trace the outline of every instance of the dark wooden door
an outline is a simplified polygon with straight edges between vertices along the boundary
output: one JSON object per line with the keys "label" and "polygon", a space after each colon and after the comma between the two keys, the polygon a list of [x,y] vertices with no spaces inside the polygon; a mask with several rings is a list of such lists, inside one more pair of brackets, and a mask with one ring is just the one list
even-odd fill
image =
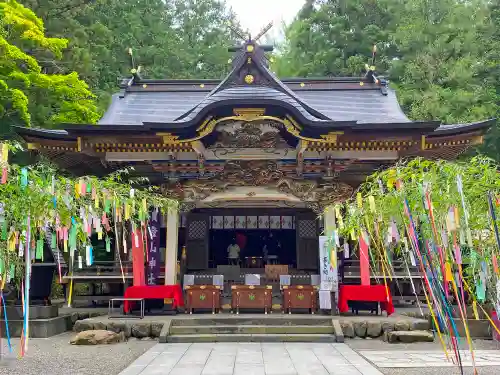
{"label": "dark wooden door", "polygon": [[319,250],[318,246],[318,223],[314,213],[300,213],[296,215],[296,241],[297,263],[297,268],[305,270],[318,270],[319,261],[318,254]]}
{"label": "dark wooden door", "polygon": [[193,270],[203,270],[208,268],[209,252],[209,223],[210,215],[198,213],[193,214],[189,213],[187,219],[186,237],[187,267],[188,271]]}

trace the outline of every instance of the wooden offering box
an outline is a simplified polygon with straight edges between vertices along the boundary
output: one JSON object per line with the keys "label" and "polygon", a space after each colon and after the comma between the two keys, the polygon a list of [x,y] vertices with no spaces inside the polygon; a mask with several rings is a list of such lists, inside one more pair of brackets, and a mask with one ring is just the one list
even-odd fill
{"label": "wooden offering box", "polygon": [[236,314],[239,314],[240,308],[255,309],[264,309],[265,315],[269,311],[271,311],[272,305],[272,286],[258,286],[236,285],[232,285],[232,304],[231,302],[232,311],[236,310]]}
{"label": "wooden offering box", "polygon": [[287,312],[291,315],[291,309],[306,309],[310,310],[313,315],[317,308],[317,287],[310,285],[296,285],[294,286],[283,286],[283,312],[289,311]]}
{"label": "wooden offering box", "polygon": [[213,314],[220,312],[221,304],[221,293],[220,286],[208,285],[192,285],[184,287],[187,293],[186,300],[186,312],[192,314],[193,309],[211,309]]}

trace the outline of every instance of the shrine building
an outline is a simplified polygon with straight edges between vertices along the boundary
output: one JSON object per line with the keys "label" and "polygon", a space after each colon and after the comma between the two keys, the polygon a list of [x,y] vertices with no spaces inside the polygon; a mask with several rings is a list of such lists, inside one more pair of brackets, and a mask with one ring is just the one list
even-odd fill
{"label": "shrine building", "polygon": [[[230,248],[237,243],[239,249],[237,264],[253,273],[262,273],[265,263],[288,265],[291,274],[318,274],[318,239],[323,224],[317,219],[326,207],[349,198],[368,175],[403,158],[417,157],[453,159],[471,147],[482,143],[484,134],[493,124],[492,119],[475,123],[443,125],[438,121],[410,121],[399,107],[396,95],[385,80],[370,70],[361,78],[347,77],[299,78],[280,79],[270,70],[268,53],[273,49],[249,39],[235,50],[231,71],[224,80],[170,79],[143,79],[134,68],[132,77],[122,81],[119,93],[113,95],[111,105],[97,124],[66,124],[59,130],[16,128],[17,133],[26,141],[30,149],[46,156],[61,168],[74,174],[103,176],[125,167],[133,167],[132,175],[148,178],[150,184],[161,186],[165,195],[179,201],[180,212],[165,213],[163,245],[165,249],[165,284],[175,284],[181,249],[186,248],[186,272],[194,274],[214,274],[219,266],[231,263]],[[118,271],[114,278],[122,281]]]}

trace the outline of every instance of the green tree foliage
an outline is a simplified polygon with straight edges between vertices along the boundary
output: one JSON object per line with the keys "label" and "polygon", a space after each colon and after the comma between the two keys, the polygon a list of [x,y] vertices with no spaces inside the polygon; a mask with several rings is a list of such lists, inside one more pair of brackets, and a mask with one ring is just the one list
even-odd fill
{"label": "green tree foliage", "polygon": [[11,125],[28,125],[50,127],[60,122],[87,123],[93,123],[97,120],[99,115],[94,104],[94,98],[86,83],[79,79],[77,73],[73,72],[66,74],[54,74],[43,69],[39,62],[48,56],[55,60],[60,59],[67,44],[67,39],[46,37],[43,22],[31,11],[15,1],[0,2],[0,134],[9,133]]}
{"label": "green tree foliage", "polygon": [[128,52],[130,47],[133,52],[134,64],[142,66],[141,75],[146,78],[221,78],[229,69],[228,59],[230,55],[226,48],[235,41],[226,23],[237,24],[234,14],[227,10],[225,4],[214,0],[23,0],[22,2],[33,9],[45,22],[49,35],[56,37],[66,37],[69,41],[69,47],[64,54],[63,62],[47,60],[47,67],[61,72],[76,71],[87,82],[95,94],[101,98],[100,104],[102,108],[107,108],[109,94],[117,90],[117,80],[121,77],[130,75],[131,57]]}
{"label": "green tree foliage", "polygon": [[[281,49],[282,53],[277,59],[275,69],[281,76],[360,76],[364,70],[364,65],[370,62],[371,46],[377,44],[377,71],[389,78],[393,87],[397,89],[398,98],[406,114],[413,120],[440,120],[446,123],[471,122],[499,116],[500,86],[500,36],[498,26],[500,22],[500,1],[472,0],[468,1],[454,0],[308,0],[295,20],[285,30],[286,40]],[[498,129],[494,129],[486,141],[483,151],[500,161],[500,142]]]}
{"label": "green tree foliage", "polygon": [[286,41],[282,47],[283,51],[282,58],[276,61],[276,71],[282,76],[359,76],[364,70],[364,65],[369,62],[373,45],[377,43],[380,58],[377,65],[386,69],[388,65],[386,50],[391,50],[390,36],[388,26],[391,21],[391,15],[384,1],[368,0],[332,0],[326,1],[308,0],[293,22],[285,31]]}

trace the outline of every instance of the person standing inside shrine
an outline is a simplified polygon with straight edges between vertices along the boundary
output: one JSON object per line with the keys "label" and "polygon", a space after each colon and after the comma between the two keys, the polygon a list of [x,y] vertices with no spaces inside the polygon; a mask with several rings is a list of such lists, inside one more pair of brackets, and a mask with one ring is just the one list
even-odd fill
{"label": "person standing inside shrine", "polygon": [[235,265],[239,264],[240,252],[241,251],[240,247],[237,243],[236,245],[236,241],[233,237],[233,239],[231,243],[228,247],[227,249],[229,264]]}

